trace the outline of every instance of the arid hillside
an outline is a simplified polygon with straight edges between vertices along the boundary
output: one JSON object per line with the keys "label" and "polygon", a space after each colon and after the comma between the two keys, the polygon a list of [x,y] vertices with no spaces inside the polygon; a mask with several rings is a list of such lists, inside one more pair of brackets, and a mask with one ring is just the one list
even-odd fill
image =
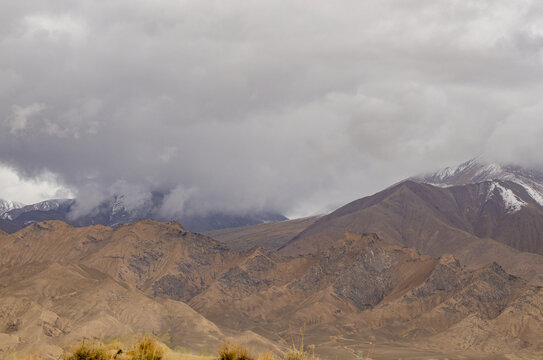
{"label": "arid hillside", "polygon": [[266,249],[275,250],[281,247],[302,231],[318,220],[320,216],[312,216],[312,217],[255,225],[251,226],[231,228],[206,232],[205,234],[228,245],[232,249],[241,251],[250,249],[256,246],[261,246]]}
{"label": "arid hillside", "polygon": [[451,255],[436,257],[420,254],[416,250],[385,242],[376,234],[361,235],[345,232],[311,253],[292,255],[258,247],[245,251],[235,251],[207,236],[190,233],[179,224],[146,220],[114,228],[99,226],[75,228],[57,220],[34,224],[14,234],[0,234],[1,283],[0,346],[4,353],[42,348],[51,356],[58,354],[60,348],[81,338],[100,338],[146,332],[156,334],[171,347],[180,346],[213,351],[224,338],[244,338],[252,346],[281,352],[291,341],[292,333],[303,327],[306,344],[314,344],[316,352],[325,359],[355,358],[358,351],[374,351],[374,359],[394,358],[407,346],[406,358],[461,358],[459,354],[473,359],[519,353],[537,358],[543,336],[542,291],[520,278],[508,274],[497,263],[489,263],[479,269],[469,270]]}

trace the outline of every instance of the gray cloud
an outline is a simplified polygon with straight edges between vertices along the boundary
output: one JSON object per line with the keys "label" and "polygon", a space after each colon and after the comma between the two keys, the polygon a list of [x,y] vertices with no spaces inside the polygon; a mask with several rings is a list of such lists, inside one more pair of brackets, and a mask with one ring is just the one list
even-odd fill
{"label": "gray cloud", "polygon": [[[166,193],[164,214],[184,212],[190,202],[193,211],[268,209],[297,215],[320,211],[380,189],[407,176],[465,160],[482,152],[503,161],[523,160],[535,152],[543,124],[537,121],[541,114],[543,27],[543,8],[539,1],[340,1],[266,1],[249,3],[245,1],[160,1],[77,2],[64,0],[6,1],[0,13],[0,137],[0,161],[16,169],[22,177],[33,178],[47,172],[58,174],[58,180],[84,200],[77,212],[89,212],[99,200],[121,192],[134,206],[148,200],[154,190]],[[529,162],[542,166],[535,154]]]}

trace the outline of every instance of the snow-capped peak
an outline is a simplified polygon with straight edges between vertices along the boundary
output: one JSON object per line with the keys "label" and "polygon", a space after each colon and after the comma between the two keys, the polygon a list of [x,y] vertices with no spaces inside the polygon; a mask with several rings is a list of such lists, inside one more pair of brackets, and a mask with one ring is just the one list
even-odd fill
{"label": "snow-capped peak", "polygon": [[452,178],[457,175],[462,173],[477,165],[477,159],[473,159],[468,161],[457,166],[451,167],[447,167],[439,170],[435,173],[431,175],[431,176],[434,181],[437,180],[435,185],[442,185],[447,182],[448,179]]}
{"label": "snow-capped peak", "polygon": [[5,219],[6,217],[6,213],[12,210],[24,207],[25,205],[17,202],[4,200],[0,199],[0,218]]}
{"label": "snow-capped peak", "polygon": [[18,204],[19,206],[10,209],[4,212],[0,217],[0,218],[9,220],[13,220],[23,213],[34,211],[48,211],[57,210],[61,207],[70,205],[75,200],[69,199],[52,199],[29,205]]}
{"label": "snow-capped peak", "polygon": [[[475,184],[487,181],[493,181],[498,180],[503,182],[508,181],[513,182],[523,187],[536,204],[543,206],[543,173],[534,169],[529,169],[514,165],[509,165],[483,161],[481,158],[475,158],[457,166],[444,168],[434,173],[412,178],[416,181],[442,187],[470,184]],[[521,199],[510,190],[511,194],[500,189],[500,193],[502,194],[507,206],[513,206],[509,209],[517,209],[519,202],[514,199]]]}

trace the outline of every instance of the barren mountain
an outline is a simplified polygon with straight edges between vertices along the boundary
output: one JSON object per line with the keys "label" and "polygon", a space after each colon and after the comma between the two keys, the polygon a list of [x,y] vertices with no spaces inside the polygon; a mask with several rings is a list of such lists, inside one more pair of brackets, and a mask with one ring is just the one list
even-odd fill
{"label": "barren mountain", "polygon": [[167,293],[171,298],[186,299],[231,266],[240,259],[241,255],[230,250],[222,244],[204,235],[190,233],[176,222],[162,223],[151,220],[142,220],[132,224],[112,228],[99,225],[87,227],[73,227],[61,221],[50,221],[33,224],[14,234],[6,235],[0,239],[0,266],[17,266],[38,262],[42,263],[83,264],[100,270],[120,281],[126,282],[150,294],[157,294]]}
{"label": "barren mountain", "polygon": [[[398,358],[402,348],[408,345],[412,358],[425,359],[444,357],[476,359],[489,354],[506,354],[522,352],[528,356],[537,356],[543,332],[539,325],[543,318],[539,309],[543,295],[540,290],[505,272],[499,265],[492,263],[477,270],[464,269],[452,255],[443,255],[439,259],[420,254],[415,250],[385,243],[376,234],[360,235],[345,233],[329,240],[328,246],[312,253],[294,257],[259,247],[237,253],[207,236],[190,233],[179,224],[146,220],[113,229],[102,226],[76,228],[58,221],[36,223],[14,234],[0,234],[1,286],[0,345],[6,351],[30,349],[30,338],[54,355],[58,347],[83,336],[99,337],[150,330],[168,339],[171,345],[191,343],[192,348],[213,346],[226,334],[246,333],[251,342],[272,348],[289,343],[293,328],[305,327],[306,343],[316,344],[316,351],[325,358],[355,358],[357,351],[370,349],[369,340],[378,346],[383,359]],[[510,337],[508,342],[496,341]]]}
{"label": "barren mountain", "polygon": [[[332,242],[331,247],[314,255],[292,258],[285,258],[258,250],[234,273],[221,277],[218,282],[190,302],[191,306],[218,324],[225,322],[240,328],[248,328],[267,336],[278,334],[287,338],[289,326],[305,326],[306,335],[317,343],[334,348],[336,356],[342,342],[348,339],[354,344],[361,344],[371,336],[377,336],[376,341],[394,341],[415,346],[423,346],[436,352],[439,347],[448,351],[467,349],[500,353],[519,350],[529,343],[538,348],[540,342],[518,328],[538,329],[537,325],[543,317],[536,309],[543,294],[520,278],[509,275],[495,262],[475,271],[466,270],[449,254],[437,259],[418,254],[415,250],[382,243],[375,234],[363,236],[347,234]],[[490,330],[501,337],[481,339],[474,335],[467,339],[450,337],[446,346],[442,344],[442,338],[473,318],[482,319]],[[509,326],[501,319],[516,308],[518,318]],[[493,340],[510,337],[513,332],[516,340],[505,344]],[[344,355],[357,352],[355,346],[347,346]],[[526,299],[521,306],[519,298]],[[237,322],[231,319],[243,319]]]}
{"label": "barren mountain", "polygon": [[222,244],[202,235],[190,233],[176,223],[163,223],[147,220],[113,229],[105,226],[73,227],[61,221],[51,221],[33,224],[14,234],[0,234],[0,352],[29,351],[37,347],[48,356],[58,356],[60,348],[83,338],[100,338],[146,332],[161,335],[170,346],[182,346],[196,350],[214,351],[226,337],[242,338],[258,348],[276,349],[276,345],[254,333],[220,329],[179,300],[191,298],[209,287],[216,278],[242,260],[243,255],[231,251]]}
{"label": "barren mountain", "polygon": [[[543,249],[543,208],[517,183],[494,180],[475,184],[446,187],[441,187],[408,181],[401,183],[374,195],[352,202],[327,215],[322,217],[295,237],[279,250],[284,254],[317,253],[325,248],[345,231],[361,234],[368,233],[375,233],[388,242],[415,248],[424,253],[436,256],[449,252],[456,255],[466,265],[481,265],[480,257],[487,261],[499,261],[508,271],[528,278],[540,280]],[[533,265],[534,269],[518,266],[527,262]]]}

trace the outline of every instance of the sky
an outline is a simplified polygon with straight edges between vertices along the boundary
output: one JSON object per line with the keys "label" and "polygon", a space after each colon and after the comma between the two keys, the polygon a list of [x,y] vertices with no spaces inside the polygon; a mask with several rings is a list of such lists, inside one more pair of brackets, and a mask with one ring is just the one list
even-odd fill
{"label": "sky", "polygon": [[536,0],[447,0],[289,1],[149,0],[84,1],[62,0],[2,0],[0,18],[0,198],[28,203],[54,197],[77,196],[82,214],[113,194],[122,194],[136,206],[156,192],[165,193],[164,214],[216,210],[236,213],[263,210],[278,211],[292,218],[323,212],[365,195],[369,195],[407,177],[456,164],[482,154],[491,159],[543,168],[543,158],[539,154],[543,128],[543,2]]}

